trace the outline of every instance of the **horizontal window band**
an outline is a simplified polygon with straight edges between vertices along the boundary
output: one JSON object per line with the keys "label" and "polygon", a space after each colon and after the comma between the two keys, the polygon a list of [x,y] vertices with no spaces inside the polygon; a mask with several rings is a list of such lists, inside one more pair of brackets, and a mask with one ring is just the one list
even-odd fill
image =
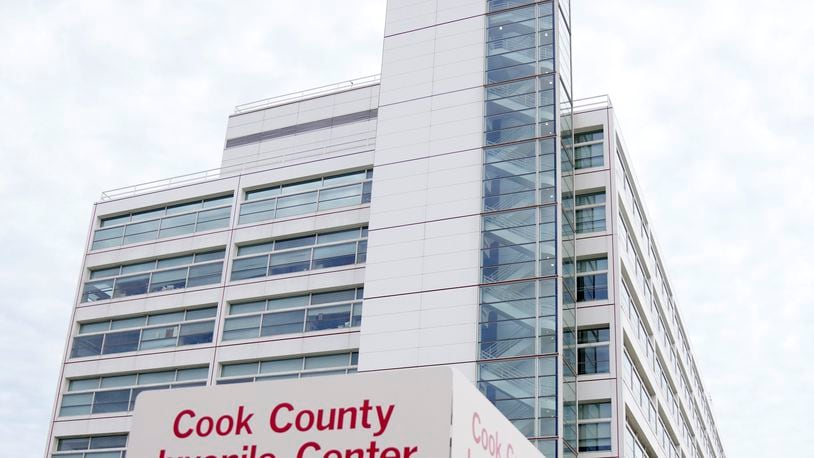
{"label": "horizontal window band", "polygon": [[315,130],[346,124],[373,119],[377,118],[378,109],[372,109],[304,123],[261,132],[227,140],[226,145],[226,149],[289,135],[293,135]]}

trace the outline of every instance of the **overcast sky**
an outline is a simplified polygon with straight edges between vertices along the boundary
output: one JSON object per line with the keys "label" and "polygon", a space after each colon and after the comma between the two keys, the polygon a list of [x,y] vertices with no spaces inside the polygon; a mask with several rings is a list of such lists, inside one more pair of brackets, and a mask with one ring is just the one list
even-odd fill
{"label": "overcast sky", "polygon": [[[788,0],[779,4],[728,0],[574,0],[574,95],[611,94],[650,216],[729,457],[799,456],[799,450],[810,450],[810,414],[814,369],[807,341],[814,331],[812,300],[802,293],[811,282],[813,209],[814,65],[809,44],[813,32],[808,1]],[[163,1],[0,1],[0,216],[2,315],[0,319],[0,439],[5,456],[37,456],[43,451],[92,204],[103,190],[218,167],[228,113],[239,103],[379,72],[385,1]]]}

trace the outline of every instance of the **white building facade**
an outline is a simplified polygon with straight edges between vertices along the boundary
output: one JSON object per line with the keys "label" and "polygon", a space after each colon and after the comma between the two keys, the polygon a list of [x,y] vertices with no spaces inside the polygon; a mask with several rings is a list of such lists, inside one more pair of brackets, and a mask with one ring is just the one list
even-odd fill
{"label": "white building facade", "polygon": [[609,99],[572,100],[570,60],[570,7],[568,1],[488,0],[389,0],[381,75],[239,106],[229,119],[221,169],[109,192],[95,205],[46,450],[46,457],[104,458],[125,456],[134,400],[141,391],[440,365],[459,368],[547,457],[721,457],[725,456],[635,181]]}

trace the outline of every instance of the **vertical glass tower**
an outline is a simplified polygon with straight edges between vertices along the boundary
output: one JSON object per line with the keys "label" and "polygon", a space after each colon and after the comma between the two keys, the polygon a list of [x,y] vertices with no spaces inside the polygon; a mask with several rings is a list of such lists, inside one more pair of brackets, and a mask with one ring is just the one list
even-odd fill
{"label": "vertical glass tower", "polygon": [[527,436],[535,440],[547,457],[576,455],[576,387],[574,263],[574,217],[573,152],[569,10],[568,1],[491,0],[487,2],[485,68],[481,283],[480,292],[479,389]]}

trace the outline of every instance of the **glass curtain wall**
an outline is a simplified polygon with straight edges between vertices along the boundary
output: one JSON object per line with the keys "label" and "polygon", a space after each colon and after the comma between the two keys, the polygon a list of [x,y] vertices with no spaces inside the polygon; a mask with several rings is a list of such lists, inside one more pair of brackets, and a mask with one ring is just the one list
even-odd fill
{"label": "glass curtain wall", "polygon": [[487,0],[484,130],[479,380],[480,390],[548,457],[575,456],[577,439],[575,329],[573,143],[571,107],[569,5],[528,0]]}

